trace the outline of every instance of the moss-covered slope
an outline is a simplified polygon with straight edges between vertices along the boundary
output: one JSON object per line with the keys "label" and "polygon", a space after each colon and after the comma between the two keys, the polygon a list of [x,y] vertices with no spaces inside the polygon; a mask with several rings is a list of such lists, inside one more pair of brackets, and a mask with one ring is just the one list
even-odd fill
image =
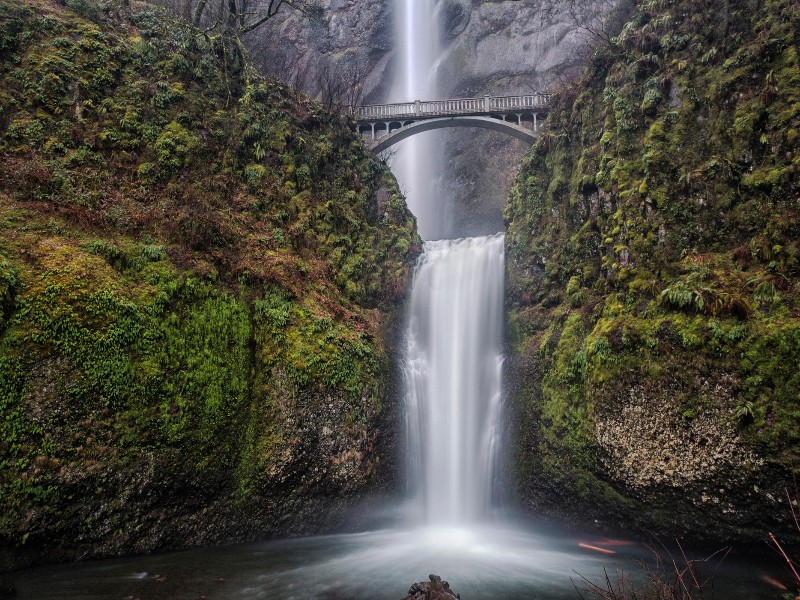
{"label": "moss-covered slope", "polygon": [[274,83],[226,63],[224,43],[149,10],[128,15],[93,12],[94,23],[45,0],[0,1],[0,539],[6,566],[34,558],[88,557],[332,528],[355,498],[377,477],[381,431],[391,379],[385,340],[419,246],[414,221],[386,168],[369,157],[357,135],[336,115]]}
{"label": "moss-covered slope", "polygon": [[639,3],[635,17],[612,44],[601,44],[581,82],[559,93],[547,130],[526,158],[507,208],[510,323],[513,349],[513,398],[525,424],[519,440],[521,493],[527,504],[543,509],[581,512],[591,519],[604,513],[660,531],[709,537],[763,536],[767,527],[781,528],[792,518],[782,486],[792,481],[800,454],[800,240],[800,7],[790,0],[741,1],[649,0]]}

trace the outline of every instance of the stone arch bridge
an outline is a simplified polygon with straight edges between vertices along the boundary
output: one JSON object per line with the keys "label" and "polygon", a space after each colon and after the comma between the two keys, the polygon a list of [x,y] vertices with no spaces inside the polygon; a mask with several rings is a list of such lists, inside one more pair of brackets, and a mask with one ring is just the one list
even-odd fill
{"label": "stone arch bridge", "polygon": [[485,96],[481,98],[467,98],[359,106],[351,108],[351,113],[356,121],[359,133],[367,137],[368,146],[376,155],[398,142],[420,132],[449,127],[480,127],[505,133],[529,143],[534,142],[542,120],[548,114],[549,94],[533,94],[520,96]]}

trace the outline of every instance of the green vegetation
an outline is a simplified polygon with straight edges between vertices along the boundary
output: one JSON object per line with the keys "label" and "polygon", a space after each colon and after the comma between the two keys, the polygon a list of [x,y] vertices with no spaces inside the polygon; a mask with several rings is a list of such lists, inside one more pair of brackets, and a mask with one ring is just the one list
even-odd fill
{"label": "green vegetation", "polygon": [[151,9],[129,13],[111,3],[98,11],[78,10],[96,23],[43,1],[0,2],[0,322],[0,541],[0,566],[30,559],[113,554],[331,527],[341,514],[346,498],[376,478],[379,426],[390,366],[385,337],[420,247],[413,218],[386,167],[369,156],[358,137],[339,116],[246,68],[231,73],[217,39]]}
{"label": "green vegetation", "polygon": [[[525,479],[521,493],[531,502],[542,502],[534,488],[542,481],[561,481],[564,505],[606,503],[612,513],[626,509],[635,522],[683,533],[718,536],[760,535],[759,523],[783,520],[790,511],[773,498],[797,470],[800,456],[800,193],[800,59],[797,54],[800,10],[789,0],[739,1],[651,0],[639,3],[634,18],[611,43],[598,48],[582,80],[558,93],[547,129],[525,159],[507,207],[510,326],[520,366],[515,371],[515,400],[532,425],[520,441]],[[651,454],[652,462],[665,461],[663,473],[640,476],[616,454],[615,442],[604,434],[613,429],[616,436],[640,425],[651,440],[662,440],[663,456]],[[713,450],[691,446],[707,431],[726,432]],[[634,458],[647,445],[634,440],[627,449]],[[666,510],[682,514],[682,523],[663,519]]]}

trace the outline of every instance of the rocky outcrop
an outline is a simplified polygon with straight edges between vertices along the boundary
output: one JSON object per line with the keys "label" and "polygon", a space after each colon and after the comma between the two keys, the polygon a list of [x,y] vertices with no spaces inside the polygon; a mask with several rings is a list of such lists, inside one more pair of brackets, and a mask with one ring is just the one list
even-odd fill
{"label": "rocky outcrop", "polygon": [[450,0],[442,4],[441,12],[446,41],[438,72],[439,84],[446,95],[477,95],[490,91],[496,95],[541,91],[559,74],[580,66],[582,57],[578,49],[587,42],[586,35],[579,27],[582,16],[569,14],[567,3],[550,3],[545,0],[533,3],[510,1],[469,3]]}
{"label": "rocky outcrop", "polygon": [[[683,410],[677,401],[683,391],[682,383],[676,382],[657,393],[644,383],[628,389],[625,398],[619,398],[611,407],[597,413],[594,424],[594,435],[601,453],[601,464],[612,481],[624,485],[644,500],[656,498],[669,488],[685,495],[698,486],[704,488],[700,493],[702,501],[725,502],[726,488],[744,488],[753,474],[763,470],[765,461],[744,445],[734,417],[739,389],[731,387],[730,377],[723,375],[715,385],[705,378],[700,379],[697,394],[709,403],[702,411]],[[708,489],[709,481],[727,481],[724,488]]]}
{"label": "rocky outcrop", "polygon": [[84,19],[56,3],[0,3],[0,20],[7,24],[0,47],[0,475],[0,570],[40,560],[88,558],[324,531],[343,525],[358,503],[392,490],[396,391],[389,343],[420,244],[413,218],[387,169],[372,158],[336,113],[248,70],[232,70],[221,42],[151,9],[124,15],[97,9]]}
{"label": "rocky outcrop", "polygon": [[507,243],[511,400],[522,426],[518,440],[520,495],[535,510],[638,525],[649,531],[710,540],[763,539],[769,530],[797,537],[792,518],[800,432],[797,426],[800,356],[800,224],[796,204],[800,170],[795,97],[800,87],[796,42],[800,14],[784,1],[767,2],[755,13],[748,1],[708,4],[682,0],[671,5],[643,2],[620,36],[598,49],[581,81],[556,97],[548,129],[526,157],[509,199]]}
{"label": "rocky outcrop", "polygon": [[421,582],[413,584],[409,590],[409,595],[402,600],[456,600],[460,599],[460,595],[452,591],[448,582],[443,580],[437,575],[431,574],[429,577],[430,582]]}
{"label": "rocky outcrop", "polygon": [[[313,96],[321,98],[324,94],[326,85],[354,76],[361,90],[355,98],[367,101],[384,101],[392,81],[391,63],[394,43],[392,16],[392,3],[385,0],[323,0],[312,14],[284,9],[247,39],[253,61],[264,72],[289,82]],[[353,97],[346,95],[335,100],[348,101]]]}

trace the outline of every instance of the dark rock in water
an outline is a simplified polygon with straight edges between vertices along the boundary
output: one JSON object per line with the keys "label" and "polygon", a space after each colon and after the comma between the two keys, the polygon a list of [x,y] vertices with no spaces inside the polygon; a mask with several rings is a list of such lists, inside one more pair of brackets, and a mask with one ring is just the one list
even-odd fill
{"label": "dark rock in water", "polygon": [[413,584],[409,590],[408,596],[402,600],[447,600],[460,599],[460,596],[451,590],[448,582],[442,580],[438,575],[430,574],[429,576],[430,582],[421,582]]}
{"label": "dark rock in water", "polygon": [[0,579],[0,600],[12,600],[17,598],[17,591],[15,585],[11,582],[4,579]]}

